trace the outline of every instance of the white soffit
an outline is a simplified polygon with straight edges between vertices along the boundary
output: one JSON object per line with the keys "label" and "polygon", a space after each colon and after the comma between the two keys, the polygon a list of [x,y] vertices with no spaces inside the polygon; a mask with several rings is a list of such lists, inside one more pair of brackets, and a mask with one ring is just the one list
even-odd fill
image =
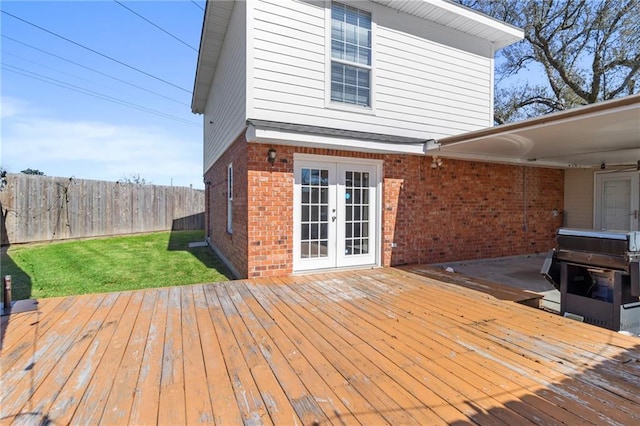
{"label": "white soffit", "polygon": [[417,17],[435,22],[443,26],[492,42],[496,51],[523,39],[524,35],[523,30],[461,5],[445,0],[370,0],[374,2]]}
{"label": "white soffit", "polygon": [[610,165],[635,165],[640,159],[640,94],[560,112],[515,123],[508,124],[441,139],[439,151],[430,151],[429,153],[455,158],[562,167],[598,167],[603,163]]}
{"label": "white soffit", "polygon": [[[362,132],[348,132],[341,136],[339,132],[335,133],[330,131],[336,129],[323,129],[329,132],[296,131],[295,127],[304,128],[305,126],[292,125],[290,129],[286,123],[278,123],[254,121],[249,120],[245,136],[247,142],[254,143],[300,146],[315,148],[324,148],[337,150],[387,154],[391,153],[398,154],[407,154],[424,155],[426,141],[407,139],[403,142],[398,142],[395,137],[389,136],[387,141],[385,135],[369,134]],[[283,128],[271,124],[284,124]],[[269,123],[265,127],[263,123]]]}
{"label": "white soffit", "polygon": [[193,113],[203,113],[217,64],[221,51],[234,3],[233,1],[207,1],[205,9],[198,56],[191,107]]}

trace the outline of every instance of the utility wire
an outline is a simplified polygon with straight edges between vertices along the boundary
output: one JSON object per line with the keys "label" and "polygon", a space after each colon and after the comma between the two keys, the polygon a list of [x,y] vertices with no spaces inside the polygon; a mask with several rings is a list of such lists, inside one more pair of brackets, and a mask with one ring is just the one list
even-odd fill
{"label": "utility wire", "polygon": [[196,2],[193,0],[191,0],[191,4],[192,3],[201,10],[204,11],[204,8],[201,7],[203,6],[201,6]]}
{"label": "utility wire", "polygon": [[109,86],[102,84],[96,82],[91,80],[62,70],[58,68],[52,67],[36,61],[8,52],[4,51],[3,54],[17,58],[23,61],[28,62],[53,71],[66,75],[75,79],[79,80],[111,90],[121,93],[128,93],[121,90],[119,90]]}
{"label": "utility wire", "polygon": [[170,82],[161,78],[139,69],[126,63],[81,44],[63,36],[17,16],[10,13],[4,10],[1,10],[2,13],[13,18],[52,35],[96,54],[117,63],[154,79],[181,90],[188,93],[191,93],[191,91]]}
{"label": "utility wire", "polygon": [[166,30],[148,19],[143,16],[117,0],[113,0],[113,1],[133,14],[137,16],[153,26],[171,37],[196,52],[198,52],[198,50],[189,44]]}
{"label": "utility wire", "polygon": [[194,126],[200,126],[197,123],[171,114],[149,108],[101,93],[49,77],[9,64],[3,63],[2,68],[8,71],[60,87],[114,103],[166,118]]}
{"label": "utility wire", "polygon": [[174,98],[169,97],[135,84],[95,69],[84,65],[74,61],[52,53],[8,36],[2,34],[2,38],[7,39],[45,54],[49,55],[77,66],[91,71],[120,82],[139,89],[157,96],[180,104],[185,106],[189,106],[188,104]]}

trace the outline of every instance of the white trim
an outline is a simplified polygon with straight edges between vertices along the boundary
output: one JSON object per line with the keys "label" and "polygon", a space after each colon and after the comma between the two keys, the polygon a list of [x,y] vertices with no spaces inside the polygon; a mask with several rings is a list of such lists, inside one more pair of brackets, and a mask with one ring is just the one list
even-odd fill
{"label": "white trim", "polygon": [[245,40],[245,95],[246,99],[245,106],[245,117],[250,117],[254,115],[254,62],[255,50],[254,45],[255,31],[254,20],[255,18],[254,11],[257,0],[246,0],[246,13],[245,17],[246,21]]}
{"label": "white trim", "polygon": [[425,144],[404,144],[374,141],[362,139],[348,138],[337,138],[333,136],[326,136],[292,132],[288,132],[283,130],[263,129],[259,129],[252,125],[249,125],[245,135],[247,142],[252,143],[273,143],[273,144],[332,149],[372,153],[388,153],[425,155]]}
{"label": "white trim", "polygon": [[375,219],[375,223],[370,223],[370,232],[375,232],[373,239],[369,233],[370,239],[370,249],[373,253],[346,256],[344,252],[346,238],[344,227],[338,227],[336,238],[337,238],[337,259],[336,267],[352,267],[372,264],[361,259],[372,258],[375,265],[379,265],[379,253],[381,252],[380,235],[383,229],[380,220],[379,207],[381,204],[380,193],[381,171],[377,164],[373,163],[348,161],[350,162],[337,162],[337,200],[344,200],[346,186],[342,183],[346,168],[358,168],[358,171],[366,171],[370,173],[375,173],[375,186],[370,201],[371,211]]}
{"label": "white trim", "polygon": [[[293,230],[293,271],[306,271],[318,269],[331,269],[335,267],[336,251],[336,246],[330,243],[336,241],[337,229],[337,223],[333,221],[328,221],[327,226],[327,239],[328,243],[326,256],[322,257],[301,258],[301,226],[302,218],[300,182],[296,180],[299,171],[306,168],[326,167],[329,175],[328,190],[328,207],[338,208],[335,204],[337,199],[336,193],[337,185],[336,162],[322,162],[294,160],[294,172],[293,221],[294,225]],[[334,212],[328,212],[330,216]]]}
{"label": "white trim", "polygon": [[495,106],[495,48],[494,44],[490,44],[490,68],[489,105],[489,116],[488,120],[487,127],[492,127],[494,122]]}
{"label": "white trim", "polygon": [[502,164],[523,165],[534,167],[559,168],[592,168],[588,165],[582,165],[559,161],[547,160],[539,160],[531,161],[516,157],[512,157],[466,152],[459,152],[447,150],[447,145],[436,146],[428,147],[425,153],[427,155],[435,155],[442,158],[446,158],[470,161],[485,162]]}
{"label": "white trim", "polygon": [[411,1],[401,0],[370,0],[381,5],[424,19],[432,21],[438,25],[454,31],[466,33],[475,38],[479,38],[492,42],[498,50],[524,39],[523,30],[465,6],[460,5],[450,0],[415,0]]}
{"label": "white trim", "polygon": [[325,93],[325,107],[329,109],[331,102],[330,98],[331,94],[331,15],[332,11],[331,8],[332,0],[324,0],[324,10],[325,14],[324,31],[325,55],[324,59],[325,69],[324,81]]}
{"label": "white trim", "polygon": [[[554,113],[500,126],[491,127],[459,135],[438,138],[442,146],[438,156],[483,161],[492,161],[516,164],[529,164],[533,166],[547,165],[551,167],[570,168],[598,168],[603,161],[608,166],[635,166],[640,150],[637,137],[639,130],[637,117],[640,110],[640,95],[632,95],[626,97]],[[526,161],[535,157],[536,161]]]}
{"label": "white trim", "polygon": [[629,179],[631,188],[630,199],[630,216],[629,221],[630,227],[629,231],[636,231],[640,230],[640,218],[632,218],[634,210],[640,215],[640,183],[640,171],[602,171],[594,173],[593,222],[593,229],[602,230],[603,198],[604,182],[609,178],[618,180]]}
{"label": "white trim", "polygon": [[233,164],[232,162],[227,165],[227,180],[226,184],[227,188],[227,233],[233,234],[233,217],[234,181]]}
{"label": "white trim", "polygon": [[347,164],[375,164],[381,168],[384,162],[383,160],[369,159],[346,157],[339,157],[326,155],[322,155],[299,153],[294,153],[294,164],[296,160],[297,161],[324,162]]}
{"label": "white trim", "polygon": [[[383,169],[384,160],[341,157],[298,153],[294,153],[294,174],[296,169],[296,165],[302,163],[323,163],[329,165],[366,165],[375,167],[377,178],[375,193],[376,205],[373,210],[375,215],[376,225],[376,234],[373,243],[375,264],[369,265],[358,265],[353,267],[381,266],[382,260],[383,225],[382,221]],[[299,253],[299,248],[296,243],[299,239],[299,231],[295,225],[299,220],[297,222],[295,215],[300,214],[295,207],[299,201],[297,193],[294,188],[294,227],[293,238],[294,244],[293,265],[294,273],[306,272],[308,270],[299,269],[298,261]],[[294,187],[295,185],[295,175],[294,177]],[[331,271],[336,268],[330,268]]]}
{"label": "white trim", "polygon": [[[507,124],[497,129],[496,133],[501,129],[506,129],[498,134],[502,137],[518,133],[525,128],[527,131],[541,129],[553,125],[569,123],[602,116],[606,117],[612,113],[612,111],[599,109],[593,112],[589,111],[588,108],[601,105],[593,104],[590,106],[585,106],[570,110],[561,111],[542,116]],[[443,147],[453,147],[459,145],[463,145],[476,140],[480,140],[487,137],[487,135],[474,136],[474,133],[483,133],[489,129],[481,129],[467,134],[468,138],[464,140],[451,143],[447,142],[446,138],[442,138]],[[615,109],[615,112],[633,111],[639,109],[636,103],[631,105],[625,105]],[[585,108],[584,114],[575,114],[581,108]],[[449,138],[460,138],[460,136],[456,135]],[[562,115],[569,115],[568,117],[562,118]],[[530,126],[524,127],[528,123],[532,123]],[[496,137],[493,133],[490,137]]]}
{"label": "white trim", "polygon": [[324,0],[325,10],[325,26],[324,24],[325,35],[325,108],[368,115],[376,115],[375,101],[376,83],[376,56],[377,44],[376,40],[377,26],[375,19],[375,13],[369,4],[362,7],[364,2],[358,2],[357,5],[350,5],[348,0],[336,0],[336,2],[348,5],[369,13],[371,16],[371,65],[354,64],[348,61],[336,60],[336,62],[368,69],[370,73],[369,99],[370,105],[366,107],[347,103],[337,102],[331,101],[331,63],[334,61],[332,57],[331,44],[332,6],[333,0]]}

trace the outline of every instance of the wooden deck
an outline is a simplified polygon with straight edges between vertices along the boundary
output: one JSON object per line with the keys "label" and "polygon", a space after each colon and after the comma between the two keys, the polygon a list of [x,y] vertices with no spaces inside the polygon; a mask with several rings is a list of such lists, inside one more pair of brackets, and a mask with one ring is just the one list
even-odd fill
{"label": "wooden deck", "polygon": [[400,269],[386,268],[264,280],[244,281],[40,300],[38,311],[2,317],[0,416],[3,424],[279,424],[487,424],[640,424],[640,340],[577,322],[493,296]]}

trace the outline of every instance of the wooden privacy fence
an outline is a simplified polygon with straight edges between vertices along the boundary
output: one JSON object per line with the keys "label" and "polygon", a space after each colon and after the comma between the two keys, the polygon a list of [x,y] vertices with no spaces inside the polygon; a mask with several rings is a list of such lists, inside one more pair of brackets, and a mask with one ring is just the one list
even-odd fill
{"label": "wooden privacy fence", "polygon": [[21,243],[57,240],[171,230],[189,230],[204,229],[204,191],[190,188],[88,180],[20,174],[7,174],[7,186],[0,193],[0,200],[2,212],[2,245]]}

